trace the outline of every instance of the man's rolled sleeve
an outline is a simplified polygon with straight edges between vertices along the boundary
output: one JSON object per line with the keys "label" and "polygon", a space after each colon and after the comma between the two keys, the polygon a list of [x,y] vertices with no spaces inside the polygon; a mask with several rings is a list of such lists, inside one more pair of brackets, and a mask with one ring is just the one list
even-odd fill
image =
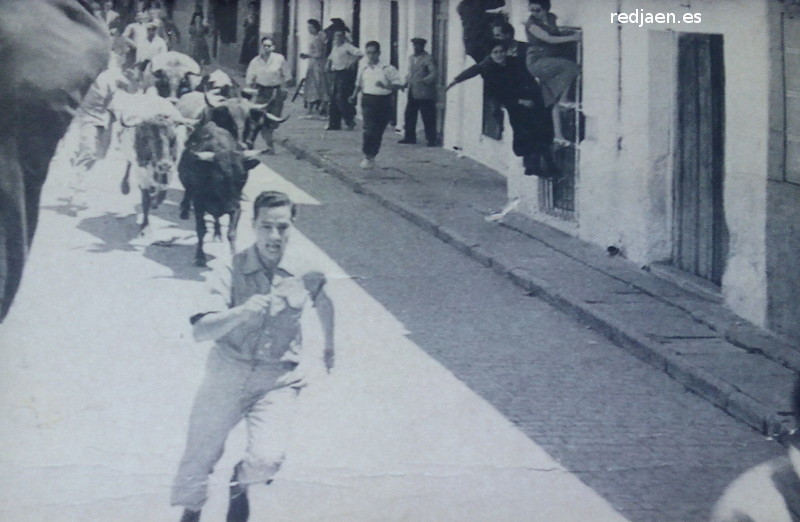
{"label": "man's rolled sleeve", "polygon": [[196,302],[197,306],[194,313],[190,318],[190,322],[193,324],[207,314],[222,311],[234,307],[231,288],[232,280],[232,271],[231,267],[227,266],[226,267],[213,273],[206,281],[204,288]]}

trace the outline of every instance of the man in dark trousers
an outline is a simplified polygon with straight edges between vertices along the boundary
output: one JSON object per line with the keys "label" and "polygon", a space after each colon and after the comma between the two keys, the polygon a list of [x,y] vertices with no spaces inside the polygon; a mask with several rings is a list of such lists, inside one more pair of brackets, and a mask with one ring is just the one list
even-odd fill
{"label": "man in dark trousers", "polygon": [[436,82],[437,74],[436,67],[433,57],[425,51],[426,39],[416,37],[411,40],[414,52],[409,61],[409,70],[406,81],[406,85],[409,89],[407,103],[405,111],[405,136],[399,143],[408,144],[416,144],[416,134],[417,114],[421,112],[428,146],[437,146],[436,113]]}
{"label": "man in dark trousers", "polygon": [[332,73],[332,87],[329,114],[329,123],[325,130],[341,130],[341,121],[343,118],[348,129],[353,129],[355,125],[355,108],[348,98],[353,91],[358,61],[363,55],[361,51],[346,39],[344,27],[336,26],[333,33],[333,45],[327,61],[326,69]]}
{"label": "man in dark trousers", "polygon": [[358,93],[362,92],[363,144],[362,149],[364,156],[360,166],[364,169],[374,168],[375,164],[374,160],[380,149],[383,134],[393,115],[392,94],[403,87],[398,70],[392,66],[380,64],[380,44],[375,41],[369,41],[365,47],[367,64],[359,71],[355,89],[349,101],[355,103]]}

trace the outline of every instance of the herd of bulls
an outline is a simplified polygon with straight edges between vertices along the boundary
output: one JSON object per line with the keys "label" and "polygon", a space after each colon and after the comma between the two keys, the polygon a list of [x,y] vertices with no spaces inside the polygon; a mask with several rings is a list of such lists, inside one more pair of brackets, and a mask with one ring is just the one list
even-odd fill
{"label": "herd of bulls", "polygon": [[[0,120],[0,322],[5,318],[18,290],[38,221],[42,188],[48,176],[50,162],[90,86],[108,65],[111,44],[107,28],[91,11],[85,0],[0,0]],[[199,66],[185,55],[168,53],[152,63],[149,73],[162,102],[148,101],[140,105],[138,112],[120,119],[121,124],[135,127],[130,145],[130,171],[135,171],[139,187],[146,187],[146,209],[162,201],[172,172],[176,169],[188,190],[180,211],[186,218],[191,207],[199,214],[197,264],[203,264],[202,241],[206,227],[201,216],[207,212],[218,219],[224,213],[232,214],[231,229],[238,218],[239,200],[247,172],[257,162],[240,142],[252,143],[260,125],[278,125],[281,119],[265,113],[266,106],[256,106],[238,96],[232,83],[225,93],[224,78],[219,73],[201,81]]]}
{"label": "herd of bulls", "polygon": [[267,104],[256,104],[244,97],[236,84],[221,69],[202,77],[198,65],[189,56],[172,51],[154,58],[145,72],[146,83],[151,85],[159,97],[149,95],[146,103],[136,105],[133,119],[122,118],[121,125],[134,128],[133,150],[136,156],[130,162],[123,181],[123,192],[129,191],[129,177],[132,170],[140,190],[143,218],[140,226],[142,230],[149,225],[148,217],[150,210],[157,208],[164,199],[175,168],[185,191],[180,207],[180,218],[189,219],[190,209],[194,211],[198,241],[194,263],[202,267],[207,263],[202,244],[207,231],[205,215],[213,216],[215,237],[221,237],[220,217],[229,215],[228,240],[235,251],[236,228],[239,219],[241,194],[250,170],[258,164],[258,151],[250,150],[244,143],[252,144],[260,130],[266,126],[273,129],[286,119],[266,112]]}

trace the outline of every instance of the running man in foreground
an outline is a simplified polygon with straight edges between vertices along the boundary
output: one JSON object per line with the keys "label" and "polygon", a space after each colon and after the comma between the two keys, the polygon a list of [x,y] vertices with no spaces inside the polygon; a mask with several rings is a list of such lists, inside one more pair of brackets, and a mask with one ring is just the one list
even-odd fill
{"label": "running man in foreground", "polygon": [[267,191],[254,199],[253,222],[256,238],[255,244],[234,256],[231,267],[225,270],[222,285],[212,293],[219,300],[214,312],[205,312],[191,317],[196,341],[215,340],[215,346],[210,353],[204,381],[197,394],[191,414],[187,446],[173,486],[172,504],[185,507],[182,522],[198,521],[207,496],[207,480],[221,456],[228,433],[244,418],[247,426],[247,448],[245,457],[236,465],[230,486],[229,522],[247,521],[249,514],[247,489],[250,484],[270,483],[283,462],[285,449],[291,437],[291,426],[299,390],[324,375],[332,366],[333,336],[333,307],[323,288],[326,279],[318,272],[302,273],[284,257],[296,213],[295,204],[283,192]]}

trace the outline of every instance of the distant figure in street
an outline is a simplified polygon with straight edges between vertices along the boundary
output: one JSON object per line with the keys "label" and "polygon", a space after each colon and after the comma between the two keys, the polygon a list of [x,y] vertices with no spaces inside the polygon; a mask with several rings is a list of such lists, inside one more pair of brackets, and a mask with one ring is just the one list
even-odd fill
{"label": "distant figure in street", "polygon": [[[118,88],[127,86],[127,81],[116,60],[112,60],[111,66],[99,74],[97,78],[90,88],[77,111],[73,125],[77,131],[79,138],[78,148],[71,162],[74,172],[73,188],[78,192],[85,192],[84,179],[86,174],[94,165],[97,159],[101,159],[105,156],[111,141],[111,114],[109,110],[114,96]],[[80,201],[76,204],[83,206],[83,195],[79,193],[77,197]]]}
{"label": "distant figure in street", "polygon": [[212,302],[191,318],[195,341],[217,341],[209,355],[204,381],[197,393],[191,414],[187,444],[173,487],[171,504],[185,507],[181,522],[197,522],[207,498],[207,478],[222,455],[229,432],[243,419],[247,427],[247,450],[244,458],[236,465],[230,484],[227,522],[245,522],[249,516],[248,487],[253,484],[269,484],[282,465],[289,440],[299,390],[326,375],[325,351],[333,347],[333,305],[324,290],[325,276],[318,272],[306,272],[285,257],[296,214],[296,207],[284,193],[271,191],[260,193],[253,205],[253,226],[256,238],[254,245],[234,256],[230,267],[223,271],[220,284],[211,293]]}
{"label": "distant figure in street", "polygon": [[358,94],[362,93],[363,142],[362,147],[364,158],[361,163],[361,167],[365,169],[372,169],[375,165],[374,159],[379,152],[384,131],[393,117],[392,94],[398,90],[404,87],[397,69],[390,65],[380,64],[380,44],[375,41],[369,41],[365,47],[367,62],[359,71],[354,91],[349,100],[351,104],[355,104]]}
{"label": "distant figure in street", "polygon": [[203,65],[207,65],[211,63],[209,48],[207,40],[207,36],[210,30],[209,26],[205,23],[203,14],[199,12],[195,12],[192,17],[190,25],[188,30],[191,44],[191,55],[198,64]]}
{"label": "distant figure in street", "polygon": [[[789,448],[786,455],[766,462],[752,468],[738,477],[726,490],[715,506],[710,521],[715,522],[794,522],[800,519],[800,433],[794,433],[788,436]],[[800,419],[800,378],[797,378],[791,399],[794,417]]]}
{"label": "distant figure in street", "polygon": [[146,23],[146,37],[136,42],[136,66],[140,72],[144,71],[153,58],[161,54],[168,52],[168,48],[165,40],[157,35],[158,25],[152,22]]}
{"label": "distant figure in street", "polygon": [[325,69],[326,59],[326,37],[319,22],[314,19],[309,19],[307,24],[309,33],[312,37],[307,53],[301,53],[300,58],[309,60],[304,85],[304,96],[310,116],[317,112],[322,114],[328,104],[329,98],[327,77]]}
{"label": "distant figure in street", "polygon": [[554,131],[554,140],[557,145],[564,146],[571,144],[564,137],[561,129],[560,104],[565,102],[566,95],[579,73],[577,64],[573,61],[558,56],[560,44],[581,41],[581,34],[577,32],[573,34],[563,35],[556,23],[556,16],[550,12],[551,5],[550,0],[529,0],[530,17],[526,23],[526,29],[529,45],[527,53],[527,67],[530,74],[539,80],[545,106],[550,107]]}
{"label": "distant figure in street", "polygon": [[522,157],[526,175],[534,175],[542,177],[554,177],[558,172],[551,151],[553,136],[552,126],[542,99],[542,94],[534,78],[529,75],[521,58],[507,56],[508,42],[496,41],[488,58],[458,74],[448,86],[448,90],[457,84],[479,75],[483,77],[485,89],[506,109],[513,132],[513,150],[516,156]]}
{"label": "distant figure in street", "polygon": [[260,17],[259,4],[252,1],[248,3],[248,14],[244,22],[244,34],[242,40],[239,63],[243,65],[249,65],[254,58],[260,53],[259,45],[260,27]]}
{"label": "distant figure in street", "polygon": [[344,27],[336,27],[333,32],[333,45],[325,68],[332,73],[331,98],[329,112],[329,121],[326,130],[341,130],[341,121],[343,118],[348,129],[353,129],[355,125],[355,106],[349,100],[349,96],[352,94],[357,74],[357,64],[363,53],[346,39]]}
{"label": "distant figure in street", "polygon": [[[275,47],[272,38],[264,37],[261,41],[261,50],[259,55],[252,59],[246,71],[245,82],[248,87],[256,90],[255,103],[260,104],[267,104],[266,111],[276,116],[280,116],[283,111],[284,103],[287,97],[287,88],[292,79],[289,66],[284,56],[274,51]],[[274,152],[273,134],[274,128],[267,122],[260,120],[253,129],[260,129],[269,152]],[[244,141],[251,149],[256,136],[252,132],[249,136],[245,136]]]}
{"label": "distant figure in street", "polygon": [[416,144],[416,136],[417,114],[421,112],[428,146],[437,146],[436,113],[436,84],[437,74],[436,65],[432,56],[425,51],[426,40],[422,38],[412,38],[412,43],[414,51],[409,60],[409,70],[406,80],[406,85],[409,89],[407,103],[405,111],[404,137],[399,143],[406,144]]}
{"label": "distant figure in street", "polygon": [[106,24],[109,30],[116,28],[118,31],[122,31],[120,14],[114,10],[113,6],[113,2],[111,0],[107,0],[103,3],[102,12],[102,18]]}

